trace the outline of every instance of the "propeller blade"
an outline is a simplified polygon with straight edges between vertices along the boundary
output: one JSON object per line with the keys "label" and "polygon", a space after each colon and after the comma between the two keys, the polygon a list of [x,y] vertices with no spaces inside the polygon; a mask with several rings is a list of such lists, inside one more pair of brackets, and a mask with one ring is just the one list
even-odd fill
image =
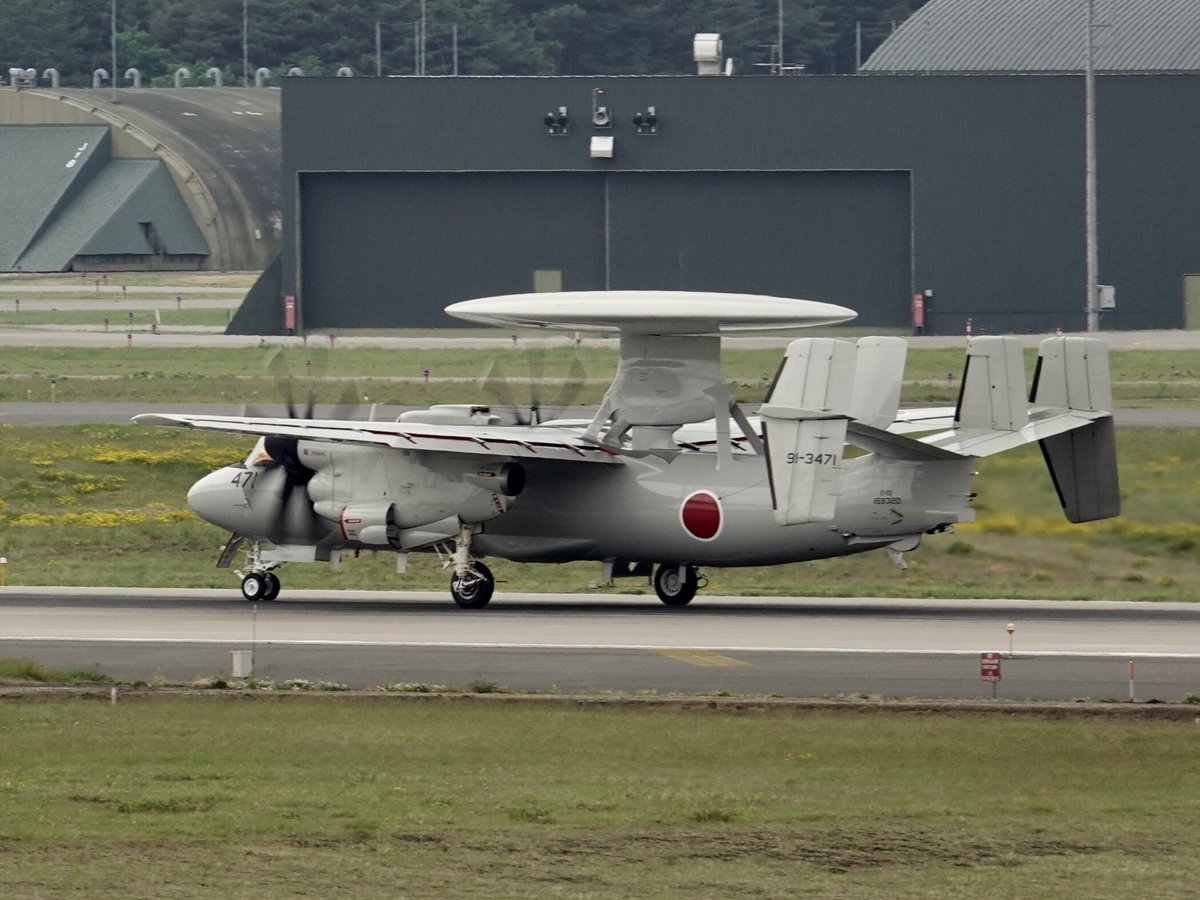
{"label": "propeller blade", "polygon": [[[582,393],[587,380],[583,364],[575,353],[570,356],[565,377],[547,377],[547,347],[536,343],[526,350],[526,359],[529,370],[529,402],[527,406],[517,403],[501,365],[495,361],[490,363],[480,383],[494,406],[510,409],[516,422],[522,425],[538,424],[557,417],[561,409],[571,405]],[[547,386],[554,386],[553,397],[546,403]]]}

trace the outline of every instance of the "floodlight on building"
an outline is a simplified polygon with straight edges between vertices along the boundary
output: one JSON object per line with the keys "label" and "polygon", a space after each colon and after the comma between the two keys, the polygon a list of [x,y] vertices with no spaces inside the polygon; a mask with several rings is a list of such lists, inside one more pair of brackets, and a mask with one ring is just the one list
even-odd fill
{"label": "floodlight on building", "polygon": [[610,109],[604,101],[605,96],[605,92],[603,88],[598,87],[593,89],[592,100],[592,122],[595,128],[606,128],[611,127],[611,114]]}
{"label": "floodlight on building", "polygon": [[547,134],[552,135],[564,135],[568,133],[569,121],[567,107],[563,106],[559,106],[556,111],[552,110],[545,115],[543,119],[543,123],[547,130]]}
{"label": "floodlight on building", "polygon": [[693,41],[693,58],[697,68],[697,75],[720,75],[723,50],[721,36],[717,33],[695,33]]}
{"label": "floodlight on building", "polygon": [[640,111],[636,113],[633,118],[636,133],[640,135],[652,135],[658,133],[659,118],[657,114],[656,107],[649,105],[644,113]]}

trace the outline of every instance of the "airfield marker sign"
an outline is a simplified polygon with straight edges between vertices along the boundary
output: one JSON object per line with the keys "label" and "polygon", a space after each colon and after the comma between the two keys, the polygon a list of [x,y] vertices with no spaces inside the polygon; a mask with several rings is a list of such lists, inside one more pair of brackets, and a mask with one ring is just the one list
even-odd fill
{"label": "airfield marker sign", "polygon": [[1001,669],[1000,654],[995,652],[986,652],[981,654],[980,663],[980,675],[982,680],[986,682],[991,682],[993,700],[996,695],[996,683],[1001,680]]}

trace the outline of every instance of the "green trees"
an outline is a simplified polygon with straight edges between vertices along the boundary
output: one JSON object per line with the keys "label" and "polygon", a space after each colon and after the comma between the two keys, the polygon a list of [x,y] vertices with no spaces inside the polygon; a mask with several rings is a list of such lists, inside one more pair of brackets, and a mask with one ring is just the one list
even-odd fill
{"label": "green trees", "polygon": [[[251,72],[265,65],[278,77],[297,64],[309,75],[332,75],[340,66],[350,66],[358,76],[376,73],[376,27],[380,36],[379,61],[383,74],[414,74],[419,69],[419,23],[424,8],[424,73],[463,75],[519,75],[686,74],[693,71],[691,40],[695,32],[720,32],[737,74],[766,74],[778,36],[782,6],[784,62],[815,74],[855,72],[859,25],[864,58],[925,0],[641,0],[630,4],[607,0],[400,0],[117,0],[118,75],[131,65],[142,71],[144,80],[165,83],[181,64],[200,74],[214,65],[225,69],[227,84],[237,84],[242,69],[243,7],[247,14],[248,61]],[[58,68],[66,85],[88,85],[94,68],[110,68],[110,5],[59,0],[7,0],[0,16],[0,77],[11,67]]]}

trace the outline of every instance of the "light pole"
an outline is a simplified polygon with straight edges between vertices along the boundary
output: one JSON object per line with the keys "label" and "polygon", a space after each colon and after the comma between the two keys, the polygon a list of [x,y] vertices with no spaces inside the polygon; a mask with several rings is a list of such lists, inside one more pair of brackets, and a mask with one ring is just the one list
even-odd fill
{"label": "light pole", "polygon": [[242,7],[242,50],[243,72],[243,88],[248,87],[249,70],[248,61],[248,0],[243,0]]}
{"label": "light pole", "polygon": [[1096,164],[1094,43],[1094,0],[1086,0],[1085,95],[1085,210],[1086,252],[1086,299],[1085,306],[1087,333],[1099,331],[1098,264],[1097,229],[1097,187]]}
{"label": "light pole", "polygon": [[111,5],[110,26],[111,62],[110,89],[110,98],[112,102],[117,103],[116,86],[117,72],[116,33],[116,0],[112,0]]}

